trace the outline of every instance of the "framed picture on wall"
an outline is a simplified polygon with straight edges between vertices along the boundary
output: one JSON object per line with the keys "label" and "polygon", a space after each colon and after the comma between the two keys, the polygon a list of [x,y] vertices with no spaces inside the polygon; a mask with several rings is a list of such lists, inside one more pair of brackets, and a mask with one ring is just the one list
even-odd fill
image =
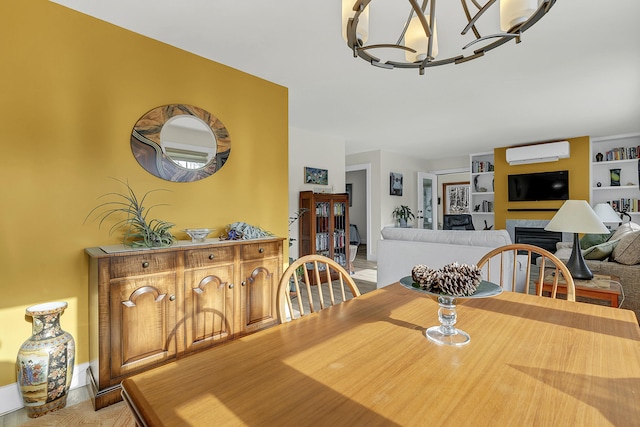
{"label": "framed picture on wall", "polygon": [[444,214],[457,214],[470,213],[470,182],[456,182],[454,183],[443,183],[443,208]]}
{"label": "framed picture on wall", "polygon": [[304,183],[311,184],[328,185],[328,170],[310,167],[304,167]]}
{"label": "framed picture on wall", "polygon": [[403,178],[402,174],[398,173],[395,173],[391,172],[390,175],[390,195],[401,196],[402,196],[403,184]]}
{"label": "framed picture on wall", "polygon": [[351,183],[347,183],[346,186],[346,192],[348,195],[348,203],[351,208],[352,204],[352,185]]}

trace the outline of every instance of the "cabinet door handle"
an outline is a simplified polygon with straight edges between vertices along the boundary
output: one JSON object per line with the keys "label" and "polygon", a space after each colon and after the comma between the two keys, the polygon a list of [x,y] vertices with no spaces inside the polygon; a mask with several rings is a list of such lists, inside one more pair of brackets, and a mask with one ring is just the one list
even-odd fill
{"label": "cabinet door handle", "polygon": [[264,251],[264,249],[263,248],[259,248],[259,253],[263,253]]}
{"label": "cabinet door handle", "polygon": [[142,267],[144,268],[148,268],[149,266],[149,262],[145,261],[142,263]]}
{"label": "cabinet door handle", "polygon": [[208,258],[211,260],[213,260],[215,258],[214,254],[209,254]]}
{"label": "cabinet door handle", "polygon": [[175,295],[171,295],[169,298],[170,301],[174,301],[176,299]]}
{"label": "cabinet door handle", "polygon": [[233,289],[234,286],[233,283],[230,283],[228,287],[230,288],[228,289]]}
{"label": "cabinet door handle", "polygon": [[246,286],[246,281],[242,281],[241,284],[242,286]]}

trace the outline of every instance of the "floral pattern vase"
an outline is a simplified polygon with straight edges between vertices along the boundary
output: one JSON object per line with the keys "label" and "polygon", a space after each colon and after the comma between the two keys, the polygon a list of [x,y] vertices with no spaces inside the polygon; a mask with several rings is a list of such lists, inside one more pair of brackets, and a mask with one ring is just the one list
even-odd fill
{"label": "floral pattern vase", "polygon": [[60,324],[60,317],[67,306],[67,302],[52,302],[31,306],[26,309],[26,314],[33,318],[32,336],[23,343],[17,355],[16,368],[19,388],[29,417],[34,418],[65,407],[73,372],[75,355],[75,343],[71,334],[62,330]]}

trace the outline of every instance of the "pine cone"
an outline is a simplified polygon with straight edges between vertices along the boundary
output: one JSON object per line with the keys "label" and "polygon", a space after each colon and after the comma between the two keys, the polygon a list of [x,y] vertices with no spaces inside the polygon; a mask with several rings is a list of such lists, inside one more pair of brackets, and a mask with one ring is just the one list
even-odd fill
{"label": "pine cone", "polygon": [[468,296],[475,293],[480,282],[481,276],[480,270],[474,265],[461,264],[454,262],[443,267],[440,271],[440,275],[438,285],[440,292],[450,295],[457,296]]}
{"label": "pine cone", "polygon": [[437,270],[432,269],[425,265],[420,264],[413,267],[412,272],[412,278],[414,282],[420,284],[422,289],[430,291],[436,276]]}

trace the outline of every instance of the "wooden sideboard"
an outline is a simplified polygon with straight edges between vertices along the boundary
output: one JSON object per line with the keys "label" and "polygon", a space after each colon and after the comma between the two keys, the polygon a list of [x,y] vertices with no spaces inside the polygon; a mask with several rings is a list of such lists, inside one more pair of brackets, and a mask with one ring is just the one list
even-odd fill
{"label": "wooden sideboard", "polygon": [[194,244],[183,242],[170,248],[117,251],[100,248],[88,248],[90,273],[89,278],[90,368],[86,371],[90,397],[96,410],[121,400],[120,383],[126,377],[161,365],[234,338],[264,329],[277,323],[276,296],[283,265],[283,239],[278,237],[243,241],[218,241],[210,238],[206,243]]}

